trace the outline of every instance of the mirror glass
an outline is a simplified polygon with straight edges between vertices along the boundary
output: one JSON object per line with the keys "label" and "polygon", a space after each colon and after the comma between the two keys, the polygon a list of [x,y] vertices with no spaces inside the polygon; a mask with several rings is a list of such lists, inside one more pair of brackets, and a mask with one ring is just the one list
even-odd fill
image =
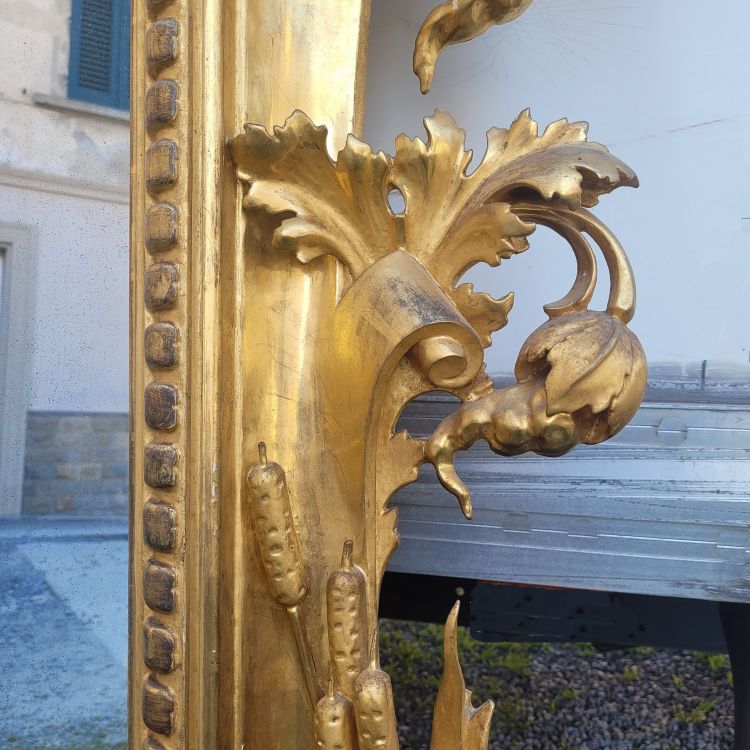
{"label": "mirror glass", "polygon": [[71,747],[102,750],[125,747],[127,669],[128,356],[129,53],[129,0],[27,3],[11,0],[0,5],[0,30],[5,54],[0,76],[0,745],[11,750]]}

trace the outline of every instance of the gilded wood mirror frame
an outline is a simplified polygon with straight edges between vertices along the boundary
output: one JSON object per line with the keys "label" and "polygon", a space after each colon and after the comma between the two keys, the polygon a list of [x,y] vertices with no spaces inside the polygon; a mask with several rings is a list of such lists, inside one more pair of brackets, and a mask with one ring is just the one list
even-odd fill
{"label": "gilded wood mirror frame", "polygon": [[[135,0],[133,5],[131,271],[131,387],[130,748],[296,748],[394,749],[399,745],[389,678],[377,664],[377,601],[384,568],[398,541],[396,512],[387,505],[396,489],[416,479],[418,465],[429,461],[468,519],[472,515],[471,495],[453,467],[453,455],[481,438],[502,456],[531,451],[557,456],[581,442],[597,443],[616,433],[638,409],[646,385],[646,357],[627,325],[635,309],[635,289],[629,262],[615,236],[588,209],[617,186],[637,186],[635,174],[602,146],[587,141],[585,124],[559,120],[541,131],[526,111],[508,128],[489,130],[487,153],[471,173],[462,130],[445,111],[426,118],[427,139],[398,136],[392,157],[361,143],[369,0],[247,0]],[[459,281],[465,270],[479,261],[493,264],[524,250],[537,223],[553,228],[572,246],[579,272],[569,293],[544,308],[550,320],[531,334],[517,357],[515,385],[496,391],[483,369],[483,351],[507,320],[513,295],[496,300]],[[414,63],[423,91],[428,88],[441,48],[521,15],[531,0],[461,0],[438,6],[426,20],[416,44]],[[432,750],[486,749],[492,702],[475,709],[465,689],[456,650],[456,608],[446,626],[444,675],[433,719]],[[393,430],[402,408],[410,399],[437,388],[457,395],[463,403],[426,441]],[[587,310],[598,278],[592,241],[605,258],[611,291],[605,311]],[[387,200],[392,189],[403,194],[405,210],[395,214]]]}

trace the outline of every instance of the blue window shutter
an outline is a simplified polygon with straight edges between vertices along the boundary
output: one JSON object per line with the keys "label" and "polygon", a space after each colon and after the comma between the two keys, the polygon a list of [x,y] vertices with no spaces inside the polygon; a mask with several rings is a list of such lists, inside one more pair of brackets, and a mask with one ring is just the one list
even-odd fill
{"label": "blue window shutter", "polygon": [[122,109],[129,110],[130,102],[130,49],[131,5],[130,0],[116,0],[115,4],[118,11],[119,32],[117,36],[117,57],[118,63],[116,67],[118,76],[116,84],[117,96],[117,107]]}
{"label": "blue window shutter", "polygon": [[129,109],[129,78],[130,0],[72,0],[71,41],[68,92],[69,97],[102,105],[124,109]]}

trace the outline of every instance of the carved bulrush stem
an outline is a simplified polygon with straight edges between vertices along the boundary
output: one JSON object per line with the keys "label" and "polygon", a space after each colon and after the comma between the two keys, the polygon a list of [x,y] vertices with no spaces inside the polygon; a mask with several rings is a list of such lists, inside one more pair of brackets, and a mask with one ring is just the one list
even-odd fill
{"label": "carved bulrush stem", "polygon": [[336,689],[350,700],[354,699],[354,687],[357,676],[367,667],[368,660],[366,590],[365,574],[352,562],[353,543],[350,539],[344,543],[341,566],[333,571],[328,579],[326,595],[327,601],[327,628],[329,644],[331,671]]}
{"label": "carved bulrush stem", "polygon": [[333,679],[330,679],[327,693],[317,704],[315,714],[315,732],[317,747],[323,750],[358,750],[353,704],[347,697],[336,691]]}
{"label": "carved bulrush stem", "polygon": [[355,684],[355,713],[359,744],[359,750],[398,750],[399,746],[394,700],[390,676],[380,668],[378,648],[378,632],[374,631],[371,648],[371,661],[369,667],[360,673]]}
{"label": "carved bulrush stem", "polygon": [[250,511],[258,548],[272,598],[286,609],[291,624],[310,703],[312,710],[323,693],[317,674],[308,638],[303,624],[300,606],[309,593],[290,503],[285,473],[281,465],[267,461],[265,442],[258,445],[260,463],[250,469],[247,478]]}
{"label": "carved bulrush stem", "polygon": [[[315,713],[297,717],[302,736],[321,747],[344,750],[398,750],[398,736],[391,680],[378,664],[376,603],[384,569],[398,542],[397,509],[387,507],[394,491],[417,478],[419,464],[426,460],[435,466],[440,483],[456,496],[467,519],[473,515],[471,494],[453,466],[456,454],[483,438],[494,452],[508,457],[530,451],[556,457],[579,443],[598,443],[619,431],[638,409],[646,384],[645,355],[626,325],[634,313],[635,287],[629,263],[619,242],[586,208],[617,187],[638,184],[634,172],[600,145],[586,141],[587,124],[557,120],[542,132],[526,110],[506,129],[490,129],[485,157],[472,171],[464,133],[446,112],[425,118],[427,141],[399,136],[392,158],[350,137],[334,162],[327,153],[327,131],[298,111],[272,133],[251,124],[230,146],[245,187],[243,207],[270,215],[263,247],[282,269],[284,252],[296,257],[288,271],[317,284],[328,266],[312,261],[329,254],[346,266],[325,316],[315,317],[315,326],[290,331],[282,299],[269,299],[268,315],[281,316],[285,346],[304,349],[306,369],[285,368],[269,401],[284,399],[284,409],[272,410],[273,419],[289,411],[299,428],[282,440],[283,455],[294,461],[298,493],[290,499],[283,470],[263,455],[248,475],[249,503],[268,592],[289,616],[300,665],[284,672],[304,682]],[[506,324],[514,295],[497,299],[458,282],[465,272],[480,261],[493,266],[525,250],[536,222],[553,228],[569,243],[576,257],[577,276],[566,296],[545,308],[551,319],[528,337],[517,358],[514,385],[497,391],[483,369],[483,353],[493,334]],[[446,668],[433,723],[432,750],[487,750],[491,702],[475,710],[467,697],[457,657],[456,608],[446,628]],[[461,0],[446,4],[433,18],[433,52],[524,11],[530,0]],[[424,443],[394,431],[399,413],[412,398],[438,387],[466,401]],[[587,311],[598,281],[593,244],[599,245],[610,272],[610,293],[606,312]],[[404,195],[405,211],[395,216],[386,199],[391,187]],[[312,526],[305,529],[305,569],[294,522],[299,517]],[[323,698],[311,647],[331,682]],[[259,657],[270,676],[279,665]],[[269,619],[264,634],[277,638]],[[340,567],[334,567],[345,539]],[[259,710],[253,720],[269,721]],[[308,587],[317,600],[307,603]],[[283,719],[286,705],[273,716]]]}

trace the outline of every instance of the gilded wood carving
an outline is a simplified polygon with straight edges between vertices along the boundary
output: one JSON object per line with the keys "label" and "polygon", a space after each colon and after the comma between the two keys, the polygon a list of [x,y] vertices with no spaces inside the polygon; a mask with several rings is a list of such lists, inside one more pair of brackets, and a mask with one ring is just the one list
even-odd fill
{"label": "gilded wood carving", "polygon": [[[329,254],[346,269],[339,274],[332,318],[314,332],[317,348],[303,377],[315,378],[331,416],[321,434],[306,436],[335,460],[345,491],[329,486],[316,496],[291,493],[283,467],[267,460],[263,442],[259,462],[249,468],[247,497],[253,533],[271,598],[288,613],[318,747],[356,750],[399,746],[390,680],[378,664],[377,613],[380,581],[398,541],[396,511],[388,506],[393,492],[415,479],[420,463],[432,462],[443,485],[456,496],[465,516],[472,518],[471,494],[454,470],[453,455],[481,438],[497,453],[509,456],[531,451],[555,457],[582,442],[597,443],[619,432],[639,407],[646,385],[645,355],[626,325],[634,313],[635,289],[630,265],[617,239],[586,209],[619,186],[638,184],[633,172],[600,145],[586,141],[586,124],[557,120],[540,133],[527,110],[507,129],[490,129],[486,156],[472,172],[463,132],[444,111],[425,119],[427,141],[399,136],[393,156],[377,153],[351,135],[334,162],[327,153],[327,130],[298,111],[272,133],[250,124],[230,147],[244,191],[243,206],[263,235],[266,254],[286,254],[291,265],[300,269]],[[517,356],[515,385],[495,391],[483,368],[483,349],[506,323],[514,298],[494,299],[459,281],[468,268],[481,261],[494,266],[526,249],[537,222],[557,230],[575,252],[578,274],[568,294],[545,307],[550,320],[531,334]],[[445,672],[435,711],[432,749],[487,748],[491,703],[474,710],[464,688],[455,648],[456,609],[446,627]],[[451,392],[465,403],[424,442],[394,431],[397,418],[409,399],[435,389]],[[609,269],[610,293],[606,311],[588,311],[598,274],[591,241],[598,245]],[[387,197],[393,189],[404,195],[404,213],[393,213]],[[298,528],[302,503],[315,519]],[[309,585],[315,579],[327,581],[327,587]],[[314,648],[322,636],[328,648]]]}
{"label": "gilded wood carving", "polygon": [[418,76],[422,93],[426,93],[430,90],[435,71],[437,60],[445,46],[468,41],[480,35],[492,26],[508,23],[516,19],[529,8],[534,0],[447,0],[434,8],[423,23],[416,40],[413,61],[414,72]]}
{"label": "gilded wood carving", "polygon": [[[379,663],[377,617],[381,580],[399,539],[393,493],[416,479],[420,465],[431,464],[468,519],[473,512],[470,492],[454,467],[455,454],[481,438],[504,457],[530,451],[557,456],[580,442],[596,443],[616,433],[637,409],[645,384],[645,358],[628,325],[636,304],[632,272],[618,240],[588,209],[615,187],[638,184],[632,171],[600,145],[586,141],[586,125],[559,120],[541,132],[526,111],[507,129],[490,129],[486,155],[474,169],[460,127],[443,111],[425,119],[426,140],[399,135],[393,156],[374,152],[360,139],[369,6],[368,0],[133,0],[133,208],[131,213],[132,437],[130,748],[140,748],[253,748],[366,750],[399,747],[390,679]],[[461,280],[476,262],[495,266],[524,251],[537,225],[551,227],[571,246],[578,271],[569,293],[544,307],[550,320],[529,336],[516,361],[516,384],[497,391],[484,370],[484,351],[512,314],[513,295],[496,300]],[[479,750],[488,746],[492,701],[474,708],[460,669],[454,607],[445,629],[444,674],[434,713],[431,750]],[[440,50],[521,15],[531,0],[459,0],[438,6],[423,24],[413,59],[423,87],[428,89]],[[424,441],[395,430],[399,415],[409,400],[435,389],[455,394],[463,404]],[[588,310],[597,279],[596,245],[605,259],[611,289],[605,311]],[[403,195],[404,211],[391,210],[389,193]]]}

